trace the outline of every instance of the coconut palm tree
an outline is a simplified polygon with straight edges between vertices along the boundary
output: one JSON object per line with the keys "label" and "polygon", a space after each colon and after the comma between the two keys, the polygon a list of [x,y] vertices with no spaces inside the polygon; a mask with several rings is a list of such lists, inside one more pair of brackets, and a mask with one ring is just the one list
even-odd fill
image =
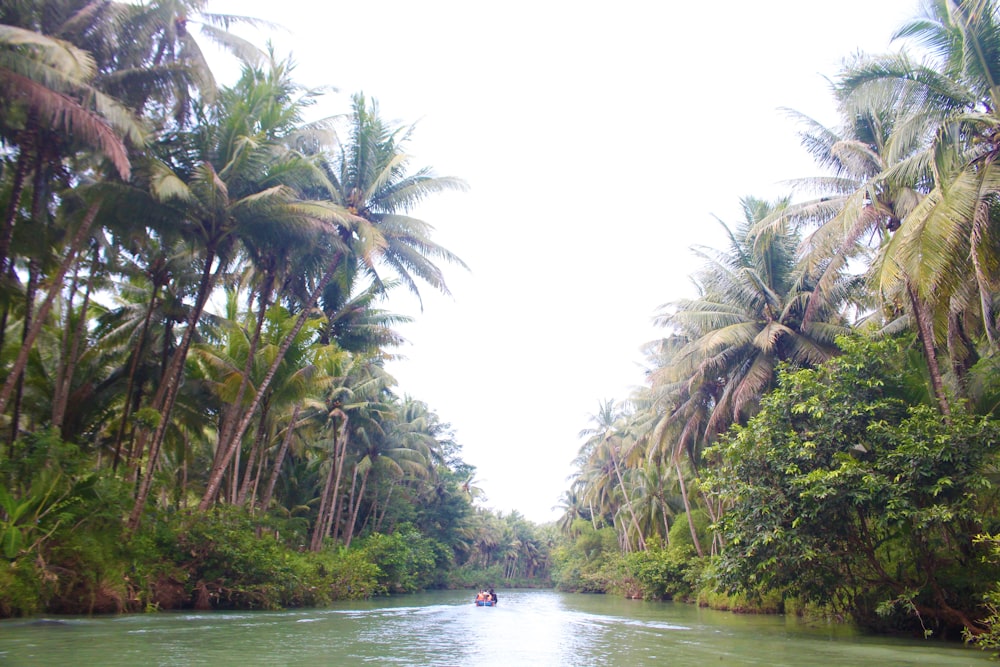
{"label": "coconut palm tree", "polygon": [[351,238],[346,234],[342,237],[345,243],[365,243],[377,252],[356,252],[358,259],[357,269],[363,272],[379,287],[385,285],[381,267],[388,267],[408,290],[419,298],[419,280],[444,293],[449,293],[442,271],[433,261],[438,259],[466,267],[458,257],[431,239],[431,225],[411,216],[410,212],[427,196],[447,190],[465,190],[466,184],[458,178],[437,176],[427,167],[411,173],[409,169],[410,156],[404,151],[415,126],[405,127],[391,124],[381,119],[376,102],[369,103],[362,94],[354,95],[347,139],[329,169],[335,202],[370,223],[370,235]]}
{"label": "coconut palm tree", "polygon": [[[896,301],[907,305],[924,348],[933,387],[943,414],[949,413],[942,372],[937,361],[938,349],[947,344],[958,390],[962,388],[964,374],[974,361],[974,338],[981,333],[994,348],[997,340],[994,295],[1000,261],[995,205],[1000,184],[995,164],[997,153],[996,135],[1000,65],[1000,14],[993,0],[936,0],[924,3],[921,14],[898,30],[895,38],[914,40],[930,57],[917,62],[904,55],[867,57],[855,63],[838,81],[836,94],[847,117],[880,109],[895,111],[885,166],[871,182],[891,199],[899,200],[899,186],[910,188],[892,234],[880,248],[872,267],[872,280],[879,298],[891,308]],[[899,147],[920,147],[908,156]]]}
{"label": "coconut palm tree", "polygon": [[727,253],[701,249],[696,252],[707,262],[695,278],[699,297],[676,301],[661,307],[656,323],[675,332],[683,343],[667,364],[653,372],[651,380],[654,385],[676,387],[675,418],[705,422],[685,437],[709,439],[735,423],[743,422],[755,411],[762,395],[774,385],[777,364],[784,361],[810,365],[825,361],[836,352],[834,338],[848,329],[838,311],[839,304],[829,302],[815,309],[809,321],[805,317],[808,299],[816,283],[816,277],[796,262],[797,235],[787,230],[754,231],[755,224],[788,204],[787,200],[768,202],[753,198],[742,199],[744,219],[734,231],[722,223],[731,243]]}
{"label": "coconut palm tree", "polygon": [[[189,318],[152,406],[168,419],[197,324],[213,290],[240,248],[240,240],[262,234],[277,235],[305,229],[315,230],[312,253],[326,253],[325,268],[313,293],[301,306],[298,319],[286,342],[289,347],[308,317],[320,292],[338,267],[344,252],[339,241],[338,226],[352,226],[352,216],[330,202],[311,202],[300,198],[297,179],[316,172],[307,168],[306,161],[283,142],[297,121],[301,100],[288,98],[287,67],[273,61],[269,73],[257,68],[246,68],[240,81],[229,93],[224,94],[214,122],[205,124],[189,137],[193,154],[173,153],[164,160],[150,160],[146,168],[155,204],[174,210],[189,230],[189,237],[199,243],[201,272]],[[224,470],[235,453],[236,445],[254,417],[256,405],[252,405],[228,431],[219,437],[225,454],[213,467],[201,505],[206,508],[215,498]],[[149,439],[149,460],[155,463],[166,425],[162,421]],[[136,526],[148,491],[148,475],[139,490],[130,523]],[[265,386],[277,371],[280,359],[276,359],[262,381]],[[263,388],[255,394],[253,401],[263,400]],[[234,404],[242,405],[242,396],[238,396]]]}
{"label": "coconut palm tree", "polygon": [[[639,549],[645,549],[645,539],[632,503],[630,486],[626,482],[626,476],[634,463],[643,458],[632,436],[627,430],[628,407],[613,400],[601,401],[599,411],[591,417],[592,427],[582,430],[578,437],[586,439],[577,458],[586,460],[588,467],[595,471],[608,469],[614,475],[613,480],[603,480],[592,488],[605,490],[600,494],[608,501],[608,481],[615,487],[621,495],[631,528],[623,531],[623,537],[629,532],[634,532]],[[629,544],[627,537],[622,541],[625,546]]]}

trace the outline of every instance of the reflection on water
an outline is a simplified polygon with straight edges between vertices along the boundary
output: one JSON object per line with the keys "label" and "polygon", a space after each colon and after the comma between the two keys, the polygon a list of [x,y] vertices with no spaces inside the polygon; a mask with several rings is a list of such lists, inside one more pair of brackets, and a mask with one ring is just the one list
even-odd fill
{"label": "reflection on water", "polygon": [[549,665],[556,666],[727,665],[808,666],[817,665],[932,665],[944,667],[993,664],[987,654],[960,646],[862,636],[840,626],[807,626],[782,617],[733,615],[680,604],[628,601],[609,596],[566,595],[547,591],[501,591],[500,604],[494,608],[476,607],[467,592],[441,592],[337,605],[329,608],[283,612],[189,613],[0,622],[0,665],[328,665]]}

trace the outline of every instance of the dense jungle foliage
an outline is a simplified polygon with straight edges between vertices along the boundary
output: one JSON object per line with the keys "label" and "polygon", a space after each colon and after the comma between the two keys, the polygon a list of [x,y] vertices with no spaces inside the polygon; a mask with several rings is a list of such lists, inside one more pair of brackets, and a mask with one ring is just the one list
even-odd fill
{"label": "dense jungle foliage", "polygon": [[[996,501],[1000,247],[1000,84],[1000,9],[994,0],[927,0],[894,37],[904,48],[888,55],[852,55],[831,82],[842,122],[833,128],[791,111],[822,175],[797,180],[789,197],[770,202],[749,195],[723,249],[700,248],[695,296],[669,301],[656,315],[666,334],[649,345],[648,384],[625,400],[607,400],[586,429],[559,525],[547,527],[477,508],[475,477],[448,425],[425,403],[400,391],[384,367],[400,340],[385,298],[396,290],[448,289],[441,263],[462,269],[462,260],[433,241],[414,209],[425,197],[466,187],[461,180],[413,167],[405,149],[413,128],[386,122],[372,99],[356,94],[342,119],[305,120],[318,95],[294,82],[291,64],[244,41],[227,30],[247,18],[210,14],[205,0],[94,3],[83,0],[19,0],[0,8],[0,616],[183,608],[272,608],[444,586],[555,584],[564,589],[694,601],[722,608],[824,615],[884,631],[967,638],[986,647],[1000,647],[1000,518]],[[198,40],[220,43],[244,64],[235,84],[217,85]]]}
{"label": "dense jungle foliage", "polygon": [[749,196],[742,201],[744,219],[724,227],[728,248],[697,248],[704,267],[691,277],[697,294],[666,303],[656,315],[666,334],[649,346],[647,384],[625,400],[604,401],[585,431],[560,526],[567,539],[553,551],[553,580],[565,589],[689,600],[726,609],[796,613],[845,619],[879,631],[968,639],[985,647],[1000,647],[998,529],[998,287],[1000,280],[1000,142],[1000,9],[994,0],[925,0],[893,37],[901,50],[885,55],[856,54],[830,80],[842,121],[832,128],[794,111],[803,147],[815,159],[821,175],[794,180],[790,196],[772,202]]}
{"label": "dense jungle foliage", "polygon": [[[387,296],[398,289],[448,291],[441,263],[463,268],[462,260],[430,239],[430,225],[411,214],[424,197],[465,188],[463,181],[413,166],[406,150],[413,128],[384,121],[375,102],[358,94],[336,119],[305,119],[319,95],[296,84],[290,63],[235,36],[229,29],[255,20],[209,13],[205,0],[94,3],[87,0],[19,0],[0,3],[0,479],[0,616],[179,608],[278,607],[450,585],[545,581],[549,538],[515,512],[506,516],[475,507],[475,473],[446,425],[428,405],[399,391],[384,366],[401,340],[394,327],[405,319],[384,309]],[[201,48],[208,43],[220,44],[243,64],[234,84],[218,87]]]}

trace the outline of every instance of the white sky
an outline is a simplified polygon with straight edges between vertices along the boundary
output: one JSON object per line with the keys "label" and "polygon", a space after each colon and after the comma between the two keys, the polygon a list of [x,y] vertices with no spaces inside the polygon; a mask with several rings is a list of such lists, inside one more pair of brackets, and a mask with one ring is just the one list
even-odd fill
{"label": "white sky", "polygon": [[793,108],[828,124],[837,122],[828,82],[844,58],[857,51],[886,52],[892,31],[918,11],[918,0],[722,0],[718,2],[511,0],[501,3],[440,0],[317,3],[305,0],[214,0],[207,11],[255,16],[281,24],[288,32],[248,34],[256,43],[270,37],[279,55],[293,54],[297,81],[308,87],[335,86],[321,107],[328,114],[347,112],[351,93],[359,91],[377,99],[384,118],[418,125],[410,147],[414,166],[467,180],[469,193],[444,193],[415,212],[436,228],[434,239],[461,257],[472,270],[446,269],[453,297],[440,297],[424,289],[424,312],[404,298],[388,306],[417,318],[400,330],[410,343],[400,351],[407,359],[390,365],[401,391],[428,403],[453,429],[488,498],[484,505],[506,512],[515,509],[536,522],[552,520],[580,443],[578,436],[603,399],[624,400],[642,380],[642,345],[662,334],[650,324],[657,306],[691,294],[688,277],[699,264],[690,251],[691,245],[723,245],[715,217],[738,222],[740,196],[776,197],[787,193],[783,180],[817,174],[780,107]]}

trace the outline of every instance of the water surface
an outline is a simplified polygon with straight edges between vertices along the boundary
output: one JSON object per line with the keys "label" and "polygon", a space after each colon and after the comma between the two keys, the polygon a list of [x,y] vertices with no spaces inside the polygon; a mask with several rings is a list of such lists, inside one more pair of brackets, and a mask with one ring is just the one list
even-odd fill
{"label": "water surface", "polygon": [[810,666],[997,665],[986,653],[960,645],[865,636],[843,626],[806,624],[780,616],[736,615],[683,604],[630,601],[611,596],[562,594],[549,591],[498,591],[501,600],[496,608],[475,607],[468,592],[440,592],[334,605],[328,608],[277,612],[166,613],[110,617],[9,620],[0,622],[0,665],[214,665],[430,665],[633,666],[651,665],[690,666],[723,665]]}

